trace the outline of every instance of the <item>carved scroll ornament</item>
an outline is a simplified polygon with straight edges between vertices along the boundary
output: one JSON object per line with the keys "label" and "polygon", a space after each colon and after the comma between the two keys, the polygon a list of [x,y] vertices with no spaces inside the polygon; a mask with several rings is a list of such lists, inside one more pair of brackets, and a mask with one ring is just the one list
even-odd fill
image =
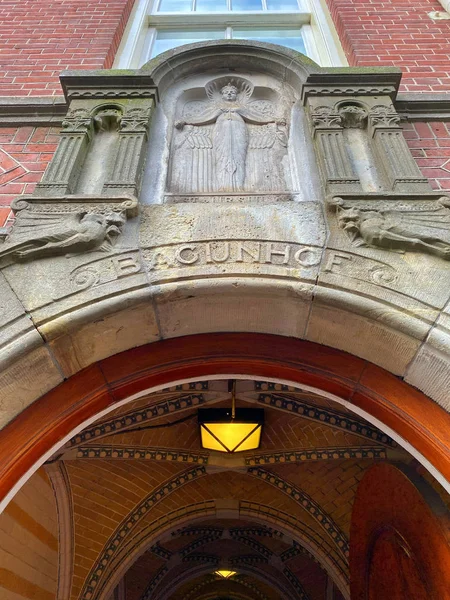
{"label": "carved scroll ornament", "polygon": [[345,231],[354,246],[378,247],[387,250],[396,250],[422,252],[434,255],[450,261],[450,198],[444,197],[433,200],[402,200],[398,199],[376,200],[359,200],[334,197],[329,204],[336,210],[339,227]]}

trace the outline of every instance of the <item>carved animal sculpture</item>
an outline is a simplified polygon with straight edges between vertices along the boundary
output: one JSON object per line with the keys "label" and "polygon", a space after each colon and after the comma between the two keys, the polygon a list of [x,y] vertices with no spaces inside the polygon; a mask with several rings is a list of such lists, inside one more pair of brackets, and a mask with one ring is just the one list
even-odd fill
{"label": "carved animal sculpture", "polygon": [[355,245],[365,245],[397,250],[426,252],[450,260],[450,212],[443,202],[434,207],[430,205],[430,210],[422,210],[418,211],[410,210],[362,210],[356,207],[340,208],[338,212],[338,223],[347,233]]}
{"label": "carved animal sculpture", "polygon": [[8,239],[0,248],[0,259],[8,258],[13,261],[30,260],[49,256],[90,251],[98,249],[105,250],[111,247],[115,239],[121,232],[121,228],[125,221],[125,217],[119,213],[102,214],[81,212],[68,214],[40,213],[23,213],[19,217]]}

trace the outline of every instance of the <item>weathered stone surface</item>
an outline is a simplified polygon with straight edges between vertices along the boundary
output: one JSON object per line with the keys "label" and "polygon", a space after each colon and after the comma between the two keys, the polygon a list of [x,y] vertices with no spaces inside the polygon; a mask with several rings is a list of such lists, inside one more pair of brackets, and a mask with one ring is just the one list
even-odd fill
{"label": "weathered stone surface", "polygon": [[0,378],[0,428],[5,425],[36,399],[63,381],[63,375],[53,360],[47,348],[40,347],[14,361],[15,362],[1,371]]}
{"label": "weathered stone surface", "polygon": [[[49,346],[65,377],[68,377],[92,363],[128,349],[156,341],[159,335],[153,304],[150,300],[145,304],[141,304],[111,315],[104,314],[100,320],[94,320],[81,327],[74,327],[65,334],[50,341]],[[45,325],[41,330],[51,338],[51,332],[46,330]]]}
{"label": "weathered stone surface", "polygon": [[[0,246],[3,266],[0,293],[7,310],[4,348],[27,336],[30,370],[49,361],[51,376],[27,394],[17,388],[23,407],[51,383],[111,354],[162,338],[214,331],[257,331],[304,338],[348,351],[403,376],[445,405],[448,314],[444,310],[450,298],[449,207],[418,173],[398,127],[399,119],[393,104],[400,76],[396,70],[325,70],[294,52],[262,44],[237,41],[208,43],[172,51],[137,71],[65,73],[62,81],[70,105],[58,151],[34,197],[16,205],[17,221],[8,241]],[[97,230],[80,244],[80,230],[87,219]],[[13,379],[26,363],[26,356],[15,371],[7,371],[9,393],[13,393]],[[110,227],[118,227],[113,242],[106,243]],[[112,213],[121,223],[109,222]]]}
{"label": "weathered stone surface", "polygon": [[325,237],[325,230],[320,206],[315,203],[289,203],[270,205],[245,204],[236,206],[210,205],[207,210],[200,204],[187,204],[142,208],[141,235],[142,255],[152,283],[159,283],[196,278],[234,276],[268,276],[313,282],[317,275]]}
{"label": "weathered stone surface", "polygon": [[35,327],[30,316],[26,314],[23,307],[5,279],[4,275],[0,271],[0,359],[4,367],[18,355],[42,344],[42,339]]}
{"label": "weathered stone surface", "polygon": [[[337,348],[361,357],[390,371],[397,375],[403,375],[408,365],[415,355],[420,345],[420,340],[411,335],[411,330],[403,334],[402,329],[410,329],[407,317],[399,310],[393,310],[388,306],[384,306],[379,303],[367,301],[363,296],[354,295],[352,298],[350,292],[332,293],[326,290],[316,288],[315,295],[307,328],[306,339]],[[426,335],[427,328],[423,327],[422,336]],[[359,314],[353,313],[352,308],[357,310]],[[342,297],[337,299],[338,294]]]}
{"label": "weathered stone surface", "polygon": [[207,281],[186,282],[183,286],[175,284],[164,285],[156,289],[155,299],[162,338],[168,338],[191,334],[227,331],[248,331],[300,337],[304,337],[312,295],[312,286],[304,283],[287,283],[282,286],[270,279],[262,283],[258,277],[247,277],[239,279],[229,278],[225,281],[219,278],[210,277]]}

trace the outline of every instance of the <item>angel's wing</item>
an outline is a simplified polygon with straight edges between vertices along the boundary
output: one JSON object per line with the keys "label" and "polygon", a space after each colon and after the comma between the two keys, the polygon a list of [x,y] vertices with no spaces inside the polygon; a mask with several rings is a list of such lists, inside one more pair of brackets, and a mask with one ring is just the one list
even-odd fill
{"label": "angel's wing", "polygon": [[190,126],[186,126],[181,134],[182,137],[178,146],[179,147],[186,143],[191,149],[211,149],[213,146],[210,134],[209,128],[205,127]]}
{"label": "angel's wing", "polygon": [[211,103],[204,101],[190,101],[192,102],[187,102],[183,108],[183,120],[189,121],[192,120],[201,120],[202,117],[206,117],[211,110]]}
{"label": "angel's wing", "polygon": [[249,148],[254,149],[260,149],[271,148],[278,142],[285,147],[287,146],[287,141],[286,134],[274,123],[265,125],[252,127],[249,144]]}
{"label": "angel's wing", "polygon": [[84,213],[62,213],[44,212],[34,213],[26,211],[21,211],[20,215],[17,219],[8,240],[8,243],[14,244],[32,240],[49,241],[53,241],[60,238],[62,231],[66,234],[69,231],[77,232],[80,220]]}
{"label": "angel's wing", "polygon": [[255,100],[250,102],[246,106],[247,110],[251,111],[257,114],[262,117],[275,118],[275,108],[274,103],[266,100]]}

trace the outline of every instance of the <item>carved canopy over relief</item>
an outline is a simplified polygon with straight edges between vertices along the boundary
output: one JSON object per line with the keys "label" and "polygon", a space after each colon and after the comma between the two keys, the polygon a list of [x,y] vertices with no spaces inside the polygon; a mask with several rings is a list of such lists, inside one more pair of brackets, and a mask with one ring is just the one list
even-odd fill
{"label": "carved canopy over relief", "polygon": [[178,194],[260,192],[278,192],[288,190],[288,176],[289,168],[287,152],[288,140],[287,116],[282,108],[279,95],[269,88],[255,87],[249,79],[236,76],[224,76],[208,81],[203,89],[190,90],[183,95],[178,104],[171,150],[171,161],[169,179],[169,192]]}

